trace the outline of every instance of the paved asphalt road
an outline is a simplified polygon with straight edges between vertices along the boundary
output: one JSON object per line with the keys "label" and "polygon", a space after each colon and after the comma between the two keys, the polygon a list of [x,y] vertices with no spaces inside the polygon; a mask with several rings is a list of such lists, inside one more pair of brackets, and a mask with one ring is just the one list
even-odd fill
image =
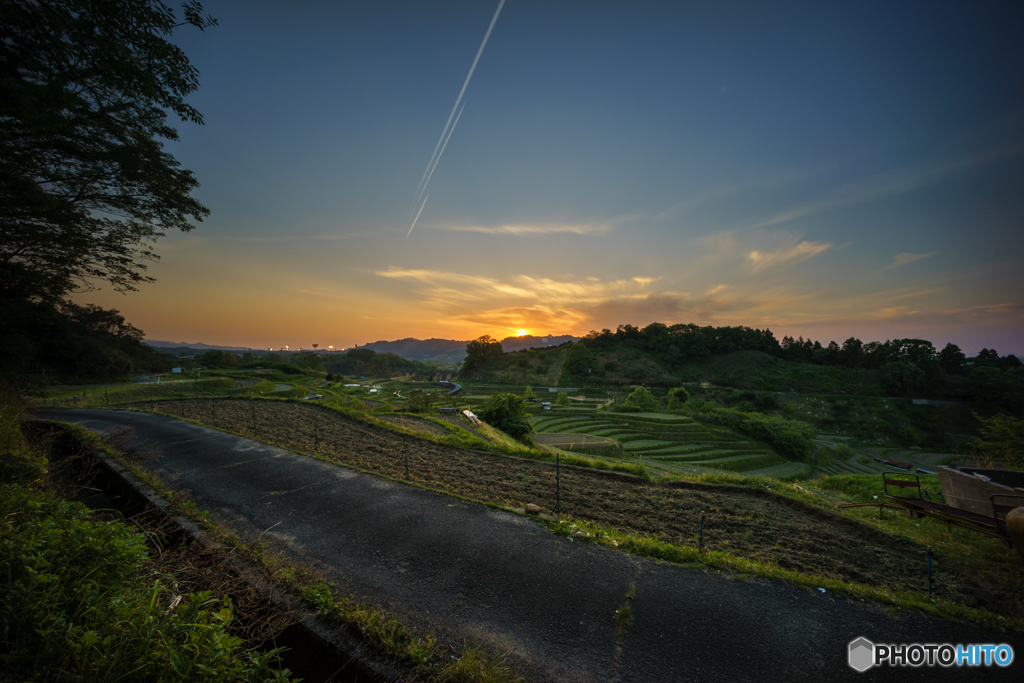
{"label": "paved asphalt road", "polygon": [[[1020,661],[1008,667],[874,669],[860,675],[847,666],[847,643],[861,635],[876,643],[1008,643],[1024,658],[1024,638],[1019,634],[987,630],[912,614],[890,615],[878,607],[778,582],[733,580],[697,569],[661,563],[555,537],[524,517],[366,475],[215,430],[159,416],[119,411],[47,410],[44,416],[76,422],[97,431],[124,426],[134,426],[131,449],[156,453],[151,466],[168,484],[191,491],[197,502],[248,538],[262,533],[297,559],[314,562],[341,588],[390,611],[411,626],[428,628],[454,644],[466,639],[496,645],[511,653],[529,681],[681,681],[1024,680]],[[633,620],[619,652],[615,612],[634,583]]]}

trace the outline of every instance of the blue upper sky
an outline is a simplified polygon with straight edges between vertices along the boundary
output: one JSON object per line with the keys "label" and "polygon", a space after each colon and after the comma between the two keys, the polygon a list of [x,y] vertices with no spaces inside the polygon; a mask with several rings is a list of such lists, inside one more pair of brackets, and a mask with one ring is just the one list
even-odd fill
{"label": "blue upper sky", "polygon": [[258,346],[346,345],[403,336],[472,338],[480,334],[571,333],[653,321],[748,325],[818,339],[924,337],[937,343],[1024,353],[1024,2],[589,2],[506,0],[459,105],[464,106],[423,196],[428,197],[411,234],[405,237],[420,205],[416,192],[496,9],[495,2],[206,2],[220,25],[203,33],[184,29],[174,37],[201,72],[201,87],[189,100],[205,116],[205,127],[183,124],[169,149],[203,184],[197,195],[214,213],[192,233],[163,240],[156,284],[125,299],[103,291],[84,298],[120,308],[153,338]]}

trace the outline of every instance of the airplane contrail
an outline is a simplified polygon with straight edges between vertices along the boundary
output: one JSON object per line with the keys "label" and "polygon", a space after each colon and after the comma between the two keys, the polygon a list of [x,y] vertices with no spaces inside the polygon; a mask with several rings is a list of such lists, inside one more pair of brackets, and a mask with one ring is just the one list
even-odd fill
{"label": "airplane contrail", "polygon": [[412,223],[407,234],[406,241],[411,234],[412,230],[416,223],[424,207],[426,202],[430,195],[427,195],[423,200],[423,202]]}
{"label": "airplane contrail", "polygon": [[451,127],[445,140],[443,145],[442,145],[432,168],[430,168],[430,172],[427,176],[424,185],[424,191],[429,183],[430,177],[431,177],[439,162],[445,148],[457,124],[465,105],[463,105],[463,108],[459,110],[459,113]]}
{"label": "airplane contrail", "polygon": [[[414,203],[425,193],[429,179],[440,158],[439,149],[443,154],[443,149],[451,135],[449,128],[454,131],[453,118],[457,124],[456,110],[461,115],[459,105],[469,83],[503,6],[506,0],[499,0],[499,4],[487,30],[451,112],[444,128],[418,185],[415,194]],[[413,227],[417,221],[414,218]],[[409,234],[411,234],[412,227],[411,225]]]}

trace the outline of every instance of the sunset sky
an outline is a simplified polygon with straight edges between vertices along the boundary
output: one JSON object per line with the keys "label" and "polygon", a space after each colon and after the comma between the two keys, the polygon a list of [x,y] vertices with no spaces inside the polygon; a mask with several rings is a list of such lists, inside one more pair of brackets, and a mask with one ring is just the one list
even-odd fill
{"label": "sunset sky", "polygon": [[[827,341],[855,336],[867,341],[907,337],[1024,354],[1024,2],[622,2],[506,0],[458,105],[453,110],[499,2],[208,2],[203,5],[221,24],[204,32],[183,29],[175,38],[201,73],[200,89],[188,99],[205,116],[205,126],[179,123],[180,141],[167,147],[202,183],[196,195],[213,213],[190,234],[170,234],[156,245],[162,260],[148,271],[158,281],[124,297],[105,288],[76,298],[118,309],[152,339],[241,346],[344,347],[383,339],[568,334],[654,322],[752,326]],[[444,150],[421,197],[417,194],[434,149]]]}

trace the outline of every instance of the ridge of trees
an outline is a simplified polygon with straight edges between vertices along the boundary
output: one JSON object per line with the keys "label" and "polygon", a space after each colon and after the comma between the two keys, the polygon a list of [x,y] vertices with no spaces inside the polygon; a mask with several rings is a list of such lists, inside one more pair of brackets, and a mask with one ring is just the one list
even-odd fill
{"label": "ridge of trees", "polygon": [[[831,341],[826,345],[814,340],[785,336],[780,342],[771,331],[743,326],[711,326],[653,323],[642,328],[622,324],[615,330],[592,331],[577,343],[569,345],[562,368],[561,381],[563,387],[603,382],[604,373],[617,371],[622,352],[632,353],[635,362],[648,363],[650,371],[636,376],[634,383],[669,386],[678,381],[681,366],[700,363],[741,351],[758,352],[783,361],[847,369],[870,379],[870,383],[885,395],[906,397],[936,394],[997,405],[1017,412],[1024,407],[1024,364],[1014,355],[1001,356],[993,349],[984,349],[971,359],[952,342],[939,351],[929,340],[911,338],[865,342],[852,336],[842,343]],[[487,337],[471,342],[473,349],[463,367],[463,375],[484,369],[501,345]]]}
{"label": "ridge of trees", "polygon": [[592,351],[607,351],[617,344],[631,345],[670,363],[703,360],[713,356],[746,350],[760,351],[781,359],[855,368],[879,368],[891,362],[908,362],[919,366],[933,364],[949,374],[961,374],[974,367],[994,367],[1005,369],[1024,367],[1024,363],[1012,355],[1000,357],[994,349],[983,349],[974,359],[968,359],[957,345],[949,343],[939,352],[930,341],[913,338],[866,342],[851,336],[840,345],[834,340],[823,346],[820,341],[786,336],[779,342],[769,328],[763,330],[742,326],[727,327],[700,326],[692,323],[668,325],[653,323],[643,328],[622,324],[615,330],[592,331],[582,340]]}

